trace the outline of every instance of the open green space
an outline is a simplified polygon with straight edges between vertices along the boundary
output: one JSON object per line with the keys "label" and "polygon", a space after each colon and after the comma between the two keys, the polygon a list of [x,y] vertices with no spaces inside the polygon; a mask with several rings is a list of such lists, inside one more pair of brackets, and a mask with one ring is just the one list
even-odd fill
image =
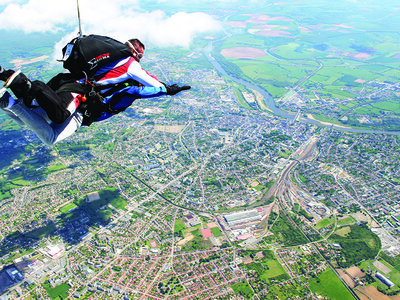
{"label": "open green space", "polygon": [[67,299],[68,297],[68,291],[70,288],[68,284],[64,283],[54,287],[51,287],[49,283],[47,282],[46,282],[42,284],[51,299]]}
{"label": "open green space", "polygon": [[208,240],[210,239],[204,239],[204,238],[201,232],[201,227],[199,224],[198,226],[188,229],[185,231],[184,235],[193,234],[194,238],[186,243],[186,244],[182,246],[182,251],[193,251],[207,249],[212,247],[212,242]]}
{"label": "open green space", "polygon": [[55,223],[51,223],[43,227],[36,229],[25,234],[25,237],[29,238],[40,239],[51,234],[52,233],[57,229]]}
{"label": "open green space", "polygon": [[[114,188],[106,188],[98,192],[100,199],[89,202],[86,196],[75,201],[70,205],[65,206],[61,208],[63,211],[58,217],[57,224],[61,231],[69,227],[72,223],[76,222],[80,223],[83,219],[86,226],[92,226],[98,224],[107,224],[114,213],[116,213],[115,209],[125,210],[127,202],[120,194],[118,190]],[[70,238],[72,242],[77,241],[82,234],[78,232],[74,232],[67,235]],[[71,210],[69,209],[74,207],[72,206],[75,205],[75,209]]]}
{"label": "open green space", "polygon": [[303,235],[301,231],[290,222],[287,216],[281,213],[276,221],[272,227],[270,231],[274,233],[274,236],[268,237],[266,240],[267,242],[271,240],[282,244],[286,246],[294,246],[303,244],[308,242],[307,238]]}
{"label": "open green space", "polygon": [[7,199],[11,197],[11,192],[9,191],[4,191],[6,192],[1,191],[0,194],[0,201],[5,200],[3,199]]}
{"label": "open green space", "polygon": [[244,33],[238,33],[231,37],[229,37],[223,40],[223,42],[218,45],[221,49],[235,47],[262,47],[264,43],[264,38],[260,36],[253,35]]}
{"label": "open green space", "polygon": [[177,219],[175,220],[174,229],[174,234],[178,237],[184,238],[184,232],[186,228],[182,220],[181,219]]}
{"label": "open green space", "polygon": [[329,268],[324,271],[324,272],[320,274],[316,277],[311,279],[309,283],[309,287],[311,291],[319,295],[328,299],[335,299],[339,300],[354,299],[352,295],[332,270]]}
{"label": "open green space", "polygon": [[108,188],[99,192],[100,197],[105,201],[110,203],[111,205],[117,209],[127,210],[125,208],[128,204],[128,202],[122,197],[117,189],[113,188]]}
{"label": "open green space", "polygon": [[[400,286],[400,270],[399,270],[395,268],[389,273],[388,277],[392,282],[398,286]],[[398,268],[400,267],[399,265]]]}
{"label": "open green space", "polygon": [[376,108],[379,112],[384,111],[393,112],[397,114],[400,114],[400,103],[398,99],[392,99],[394,100],[390,100],[381,102],[373,103],[372,106]]}
{"label": "open green space", "polygon": [[183,291],[185,289],[184,288],[177,277],[173,277],[169,279],[159,283],[158,286],[158,288],[161,294],[166,295],[174,295],[179,293]]}
{"label": "open green space", "polygon": [[218,237],[222,235],[222,234],[221,230],[217,227],[212,228],[210,229],[214,237]]}
{"label": "open green space", "polygon": [[343,227],[335,232],[330,238],[329,241],[331,242],[340,244],[342,248],[340,251],[341,255],[337,262],[340,267],[348,267],[361,261],[375,258],[379,252],[381,248],[381,242],[378,236],[374,233],[364,224],[358,225],[351,225]]}
{"label": "open green space", "polygon": [[346,226],[336,230],[335,233],[337,235],[342,237],[346,237],[351,231],[351,228],[348,226]]}
{"label": "open green space", "polygon": [[293,60],[311,60],[313,56],[313,53],[309,51],[302,51],[301,48],[300,44],[294,42],[290,42],[288,43],[274,48],[273,54],[286,59],[290,61]]}
{"label": "open green space", "polygon": [[119,273],[122,269],[122,267],[120,266],[113,266],[112,269],[114,272]]}
{"label": "open green space", "polygon": [[186,229],[186,228],[182,220],[180,219],[176,219],[175,222],[174,228],[174,232],[177,233],[185,229]]}
{"label": "open green space", "polygon": [[120,194],[118,190],[115,188],[108,187],[98,192],[99,194],[100,199],[89,203],[86,201],[87,197],[85,197],[73,202],[78,206],[80,206],[86,203],[85,207],[86,206],[89,206],[94,209],[97,209],[105,205],[110,204],[117,209],[121,209],[124,210],[128,203],[127,202]]}
{"label": "open green space", "polygon": [[346,217],[338,219],[337,224],[339,226],[344,226],[353,224],[357,222],[354,218],[350,216],[346,216]]}
{"label": "open green space", "polygon": [[68,168],[67,166],[60,164],[56,164],[58,165],[54,165],[47,168],[48,172],[54,172],[62,170]]}
{"label": "open green space", "polygon": [[75,203],[70,203],[68,204],[63,206],[58,210],[62,213],[65,213],[70,211],[78,207],[77,206]]}
{"label": "open green space", "polygon": [[252,298],[254,295],[254,293],[252,289],[246,281],[242,281],[244,282],[241,282],[231,285],[231,288],[234,290],[235,294],[239,294],[240,295],[246,299],[252,299]]}
{"label": "open green space", "polygon": [[241,252],[240,256],[248,256],[252,258],[254,262],[247,264],[241,266],[248,270],[254,271],[258,278],[267,283],[272,280],[276,280],[280,281],[285,280],[289,278],[282,266],[278,261],[275,256],[273,252],[268,250],[262,251],[263,257],[260,259],[256,257],[256,253],[260,251],[245,250]]}
{"label": "open green space", "polygon": [[317,223],[315,227],[318,231],[319,230],[326,227],[330,225],[334,222],[331,218],[326,218],[322,220]]}
{"label": "open green space", "polygon": [[276,260],[269,259],[262,262],[262,263],[265,268],[265,272],[260,276],[261,279],[266,280],[280,276],[286,274],[281,264]]}

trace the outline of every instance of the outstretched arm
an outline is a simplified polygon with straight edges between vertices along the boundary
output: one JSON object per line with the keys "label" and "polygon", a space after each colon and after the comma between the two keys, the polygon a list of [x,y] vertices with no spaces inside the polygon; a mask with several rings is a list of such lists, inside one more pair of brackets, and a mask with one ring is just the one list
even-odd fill
{"label": "outstretched arm", "polygon": [[155,77],[151,75],[142,68],[140,64],[134,61],[129,67],[127,74],[129,77],[144,85],[144,86],[155,87],[159,87],[163,84],[162,83],[158,81]]}

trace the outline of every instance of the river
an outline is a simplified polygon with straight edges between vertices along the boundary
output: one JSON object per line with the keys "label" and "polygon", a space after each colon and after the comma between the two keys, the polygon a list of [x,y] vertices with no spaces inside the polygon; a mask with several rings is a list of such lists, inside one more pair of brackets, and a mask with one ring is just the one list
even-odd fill
{"label": "river", "polygon": [[[294,120],[297,114],[297,113],[288,112],[283,110],[276,106],[275,100],[273,98],[266,90],[261,87],[247,81],[241,78],[238,78],[226,72],[226,71],[218,62],[212,55],[212,41],[204,49],[204,53],[211,64],[223,75],[229,78],[235,82],[245,86],[250,89],[255,90],[261,94],[264,98],[264,102],[267,107],[276,115],[287,119]],[[400,135],[400,131],[387,131],[375,130],[363,129],[344,127],[333,124],[325,124],[317,120],[302,116],[298,121],[326,127],[330,127],[337,130],[346,132],[355,133],[382,134]]]}

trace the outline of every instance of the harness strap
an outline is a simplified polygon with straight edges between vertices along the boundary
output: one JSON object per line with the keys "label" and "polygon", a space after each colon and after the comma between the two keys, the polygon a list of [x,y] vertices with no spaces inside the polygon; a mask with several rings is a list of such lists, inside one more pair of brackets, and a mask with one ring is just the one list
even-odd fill
{"label": "harness strap", "polygon": [[[125,97],[131,97],[132,95],[124,92],[116,94],[108,103],[103,103],[105,97],[111,96],[118,91],[128,86],[137,85],[139,84],[134,80],[129,80],[120,83],[107,85],[98,85],[94,84],[90,80],[86,80],[86,84],[82,84],[77,82],[68,82],[63,84],[57,89],[57,93],[70,92],[80,94],[86,97],[86,101],[82,101],[78,108],[83,114],[83,124],[88,126],[95,121],[104,113],[106,113],[115,115],[127,109],[127,107],[116,109],[111,108],[116,105]],[[102,93],[101,90],[107,90]]]}
{"label": "harness strap", "polygon": [[[132,79],[131,79],[126,80],[126,81],[114,84],[102,85],[94,85],[94,91],[96,92],[100,92],[102,96],[105,97],[107,97],[111,95],[125,87],[130,86],[139,86],[139,82],[136,81]],[[101,91],[106,90],[105,92],[101,92]]]}

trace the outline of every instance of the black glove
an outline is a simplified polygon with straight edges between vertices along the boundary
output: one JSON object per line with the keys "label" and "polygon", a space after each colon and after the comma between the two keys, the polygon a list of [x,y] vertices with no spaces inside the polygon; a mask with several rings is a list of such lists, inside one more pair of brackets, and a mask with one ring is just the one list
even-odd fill
{"label": "black glove", "polygon": [[188,90],[192,87],[188,86],[184,86],[180,87],[179,85],[175,84],[174,84],[170,86],[166,85],[166,90],[167,90],[166,94],[169,95],[174,95],[184,90]]}

